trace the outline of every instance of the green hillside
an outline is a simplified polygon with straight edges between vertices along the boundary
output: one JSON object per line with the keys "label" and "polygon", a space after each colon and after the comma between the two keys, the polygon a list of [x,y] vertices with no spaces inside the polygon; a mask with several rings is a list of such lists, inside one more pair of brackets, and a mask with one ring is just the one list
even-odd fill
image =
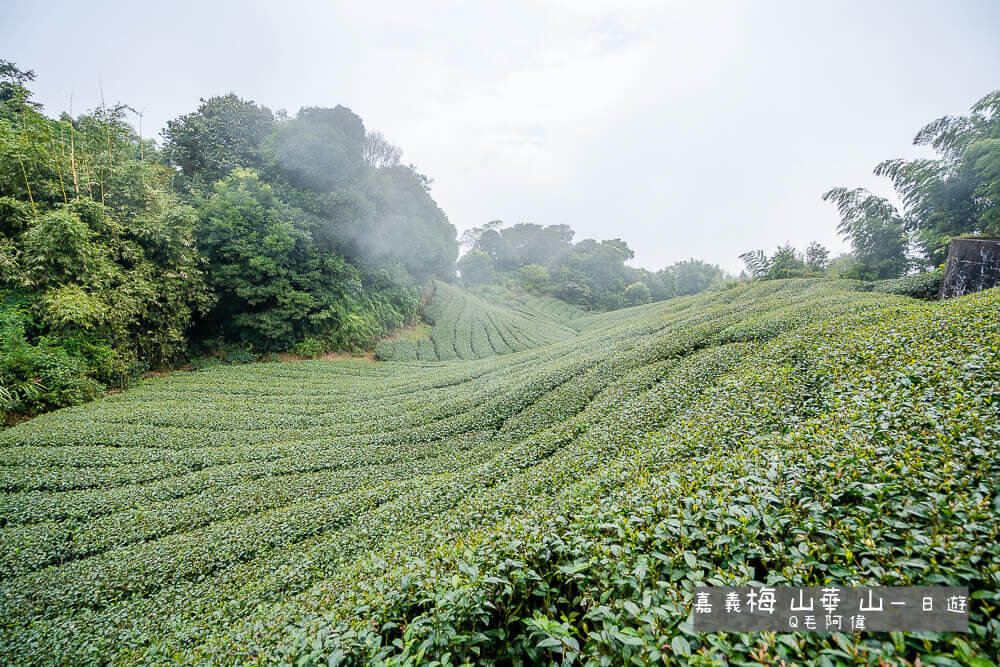
{"label": "green hillside", "polygon": [[[178,661],[399,662],[655,662],[659,660],[830,663],[991,660],[1000,630],[1000,290],[935,304],[861,290],[851,281],[777,280],[594,315],[538,299],[502,308],[440,283],[427,311],[434,326],[427,343],[385,346],[379,355],[408,362],[319,361],[222,367],[150,380],[127,392],[42,416],[0,433],[0,654],[3,662]],[[692,632],[689,610],[694,584],[755,582],[790,584],[968,585],[974,594],[970,634],[700,635]]]}
{"label": "green hillside", "polygon": [[532,309],[530,301],[515,302],[512,308],[489,303],[452,285],[434,280],[434,292],[423,312],[423,319],[434,327],[428,335],[408,337],[381,343],[376,347],[376,354],[381,360],[402,361],[431,361],[470,360],[522,351],[575,337],[578,332],[569,323],[581,310],[567,304],[559,311],[544,302],[558,302],[554,299],[534,299],[541,307]]}

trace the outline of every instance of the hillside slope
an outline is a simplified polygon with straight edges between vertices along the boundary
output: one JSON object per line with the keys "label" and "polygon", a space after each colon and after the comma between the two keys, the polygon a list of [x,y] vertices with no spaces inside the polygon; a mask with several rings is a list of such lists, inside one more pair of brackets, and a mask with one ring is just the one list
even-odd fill
{"label": "hillside slope", "polygon": [[[523,351],[452,363],[313,362],[236,366],[170,376],[91,404],[49,414],[0,434],[0,619],[0,656],[11,662],[82,662],[95,655],[119,661],[327,660],[341,655],[362,661],[415,659],[561,661],[587,656],[612,662],[719,659],[787,662],[909,660],[935,654],[965,663],[992,654],[997,644],[1000,563],[1000,291],[993,291],[939,304],[856,290],[850,282],[773,281],[592,316],[572,336]],[[687,614],[696,582],[808,584],[964,584],[976,592],[969,635],[697,635]]]}
{"label": "hillside slope", "polygon": [[382,342],[375,348],[378,359],[396,361],[431,361],[470,360],[522,351],[575,337],[578,333],[552,309],[547,312],[516,302],[514,309],[490,303],[450,284],[435,281],[433,294],[423,313],[424,320],[433,326],[429,335]]}

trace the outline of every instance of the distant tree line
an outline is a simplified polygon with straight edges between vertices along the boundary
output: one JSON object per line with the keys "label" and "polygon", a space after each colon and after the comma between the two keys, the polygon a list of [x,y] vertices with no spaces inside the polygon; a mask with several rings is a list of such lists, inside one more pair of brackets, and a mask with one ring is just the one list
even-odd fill
{"label": "distant tree line", "polygon": [[462,280],[468,288],[495,285],[552,296],[586,308],[607,310],[696,293],[724,283],[724,272],[717,266],[693,259],[681,262],[656,272],[628,266],[626,262],[634,257],[634,251],[621,239],[602,240],[586,239],[573,243],[574,231],[567,225],[542,225],[521,223],[505,227],[503,221],[496,220],[463,233],[462,242],[471,248],[459,259],[458,268]]}

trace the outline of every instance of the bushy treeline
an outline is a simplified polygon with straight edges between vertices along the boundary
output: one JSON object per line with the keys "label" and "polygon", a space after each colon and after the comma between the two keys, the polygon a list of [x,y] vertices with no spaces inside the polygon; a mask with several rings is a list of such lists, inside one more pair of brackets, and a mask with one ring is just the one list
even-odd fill
{"label": "bushy treeline", "polygon": [[888,200],[860,188],[833,188],[822,196],[836,205],[841,216],[840,233],[850,240],[852,246],[851,261],[844,272],[845,277],[875,280],[898,278],[916,269],[923,270],[940,266],[946,260],[949,244],[953,238],[965,236],[1000,236],[1000,93],[1000,89],[987,95],[973,105],[968,115],[938,118],[920,130],[914,140],[914,145],[931,147],[938,157],[909,160],[889,159],[876,166],[874,174],[889,177],[903,206],[901,210]]}
{"label": "bushy treeline", "polygon": [[498,285],[555,297],[586,308],[608,310],[697,293],[709,288],[722,285],[725,280],[724,272],[717,266],[693,259],[676,263],[656,272],[628,266],[626,262],[634,257],[634,252],[622,239],[573,241],[574,231],[567,225],[541,225],[525,223],[504,227],[502,221],[496,220],[464,233],[462,240],[472,248],[458,261],[458,269],[466,287]]}
{"label": "bushy treeline", "polygon": [[139,135],[128,121],[129,108],[121,104],[76,116],[46,117],[30,95],[32,73],[0,60],[0,413],[7,418],[80,402],[127,383],[145,368],[182,363],[194,349],[201,354],[227,350],[247,357],[306,344],[312,349],[362,348],[414,318],[422,286],[432,277],[452,279],[458,248],[455,229],[430,196],[427,179],[399,161],[400,150],[365,128],[360,118],[347,108],[304,108],[293,118],[231,95],[204,100],[197,110],[168,123],[163,150]]}

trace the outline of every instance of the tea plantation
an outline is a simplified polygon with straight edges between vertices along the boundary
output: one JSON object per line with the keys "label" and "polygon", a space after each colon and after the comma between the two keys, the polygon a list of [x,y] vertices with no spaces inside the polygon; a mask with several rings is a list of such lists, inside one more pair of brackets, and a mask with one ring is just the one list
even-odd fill
{"label": "tea plantation", "polygon": [[[439,283],[427,313],[434,330],[416,344],[385,344],[378,354],[388,362],[319,361],[231,366],[171,375],[91,404],[52,413],[0,433],[0,660],[6,663],[149,662],[236,662],[440,664],[804,663],[995,664],[1000,633],[1000,291],[931,303],[870,290],[850,281],[769,281],[602,314],[586,314],[552,300],[526,299],[500,307]],[[694,634],[689,613],[695,584],[963,585],[973,590],[969,634]]]}
{"label": "tea plantation", "polygon": [[[375,350],[381,360],[404,361],[426,361],[469,360],[522,351],[574,337],[578,332],[568,322],[584,312],[554,299],[534,299],[534,308],[531,300],[525,298],[523,302],[515,302],[511,308],[494,305],[446,283],[435,281],[433,294],[423,314],[423,319],[434,326],[428,336],[418,336],[380,343]],[[563,304],[561,309],[551,304]]]}

